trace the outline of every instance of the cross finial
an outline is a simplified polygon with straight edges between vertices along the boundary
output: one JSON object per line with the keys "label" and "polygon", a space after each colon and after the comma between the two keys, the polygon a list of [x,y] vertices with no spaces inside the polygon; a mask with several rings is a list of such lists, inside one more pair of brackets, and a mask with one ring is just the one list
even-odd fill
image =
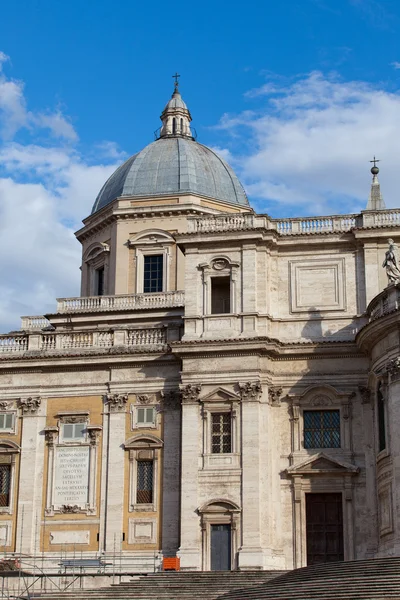
{"label": "cross finial", "polygon": [[175,90],[177,90],[179,85],[179,81],[178,80],[180,76],[181,75],[176,72],[172,77],[175,79],[174,86],[175,84]]}
{"label": "cross finial", "polygon": [[375,155],[372,161],[371,159],[369,162],[374,163],[374,167],[376,167],[376,163],[379,162],[380,162],[380,160],[375,158]]}

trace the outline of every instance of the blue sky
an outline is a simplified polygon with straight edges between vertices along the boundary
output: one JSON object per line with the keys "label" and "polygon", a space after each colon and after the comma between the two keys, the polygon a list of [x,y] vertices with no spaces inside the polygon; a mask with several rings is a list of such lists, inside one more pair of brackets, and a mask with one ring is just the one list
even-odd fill
{"label": "blue sky", "polygon": [[0,26],[0,227],[4,247],[12,249],[0,259],[0,328],[18,327],[18,315],[44,312],[54,309],[54,296],[79,295],[80,249],[72,234],[89,211],[99,188],[120,161],[152,142],[162,108],[172,92],[172,75],[177,69],[181,76],[181,92],[190,109],[200,142],[220,150],[238,173],[256,210],[276,217],[357,212],[365,207],[370,184],[369,161],[375,153],[380,159],[382,189],[388,207],[398,206],[400,131],[400,49],[399,45],[400,3],[396,0],[303,0],[224,2],[205,0],[195,3],[136,2],[125,0],[71,0],[67,3],[54,0],[16,0],[2,3]]}

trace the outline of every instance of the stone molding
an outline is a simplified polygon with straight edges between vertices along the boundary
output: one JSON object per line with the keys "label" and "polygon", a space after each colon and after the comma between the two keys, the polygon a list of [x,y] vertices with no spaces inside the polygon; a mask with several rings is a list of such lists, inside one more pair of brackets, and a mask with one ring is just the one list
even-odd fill
{"label": "stone molding", "polygon": [[167,392],[161,391],[160,395],[162,399],[163,409],[174,409],[179,408],[182,398],[182,393],[178,390],[165,391]]}
{"label": "stone molding", "polygon": [[195,403],[198,402],[200,393],[202,388],[201,384],[189,384],[180,386],[180,390],[182,395],[182,403],[185,404]]}
{"label": "stone molding", "polygon": [[89,436],[90,444],[93,445],[98,445],[100,437],[102,430],[102,426],[90,425],[88,426],[87,427],[87,431]]}
{"label": "stone molding", "polygon": [[238,385],[239,393],[242,401],[255,401],[255,402],[259,401],[260,397],[262,393],[262,384],[258,381],[253,382],[245,382],[243,383],[239,382]]}
{"label": "stone molding", "polygon": [[283,390],[282,387],[274,386],[270,386],[268,389],[268,395],[269,401],[272,406],[279,406],[282,393]]}
{"label": "stone molding", "polygon": [[368,387],[364,386],[359,386],[358,388],[361,398],[362,404],[371,404],[372,398],[371,390]]}
{"label": "stone molding", "polygon": [[392,382],[396,381],[400,379],[400,357],[395,357],[397,358],[390,360],[386,367],[387,372],[390,374],[390,381]]}
{"label": "stone molding", "polygon": [[42,401],[40,397],[29,397],[25,398],[20,398],[18,401],[18,406],[21,410],[22,416],[33,415],[37,413]]}
{"label": "stone molding", "polygon": [[121,412],[125,410],[126,405],[128,401],[128,394],[123,394],[115,393],[113,394],[109,393],[104,396],[104,400],[106,404],[108,404],[110,412]]}

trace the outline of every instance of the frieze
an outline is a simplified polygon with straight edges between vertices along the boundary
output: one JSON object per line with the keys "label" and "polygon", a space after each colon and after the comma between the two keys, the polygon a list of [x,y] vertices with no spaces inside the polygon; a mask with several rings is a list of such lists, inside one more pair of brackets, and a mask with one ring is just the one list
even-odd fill
{"label": "frieze", "polygon": [[262,387],[261,383],[257,381],[258,382],[250,382],[238,383],[238,387],[240,396],[243,401],[258,401],[260,396],[262,392]]}
{"label": "frieze", "polygon": [[107,394],[104,396],[104,400],[109,406],[111,412],[119,412],[124,410],[128,400],[128,394],[120,394],[116,393],[114,394]]}
{"label": "frieze", "polygon": [[268,389],[268,394],[269,400],[271,405],[275,406],[279,406],[282,393],[282,387],[270,386]]}
{"label": "frieze", "polygon": [[26,398],[22,398],[18,400],[18,406],[21,410],[23,415],[36,414],[41,404],[41,397],[28,397]]}
{"label": "frieze", "polygon": [[201,384],[187,384],[187,385],[179,387],[182,395],[182,403],[191,403],[199,401],[199,396],[202,387]]}
{"label": "frieze", "polygon": [[80,506],[76,505],[62,505],[60,508],[60,512],[66,514],[76,514],[82,512],[82,508]]}
{"label": "frieze", "polygon": [[149,404],[150,402],[150,396],[145,394],[141,395],[137,395],[136,398],[138,403],[143,404]]}

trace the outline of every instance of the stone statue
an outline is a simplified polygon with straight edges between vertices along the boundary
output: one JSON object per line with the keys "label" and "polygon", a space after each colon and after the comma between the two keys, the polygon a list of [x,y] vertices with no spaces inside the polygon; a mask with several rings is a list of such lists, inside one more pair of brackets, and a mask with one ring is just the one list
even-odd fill
{"label": "stone statue", "polygon": [[399,250],[397,245],[392,239],[388,239],[389,249],[386,251],[384,263],[381,265],[386,268],[387,278],[388,276],[389,286],[400,282],[400,255]]}

